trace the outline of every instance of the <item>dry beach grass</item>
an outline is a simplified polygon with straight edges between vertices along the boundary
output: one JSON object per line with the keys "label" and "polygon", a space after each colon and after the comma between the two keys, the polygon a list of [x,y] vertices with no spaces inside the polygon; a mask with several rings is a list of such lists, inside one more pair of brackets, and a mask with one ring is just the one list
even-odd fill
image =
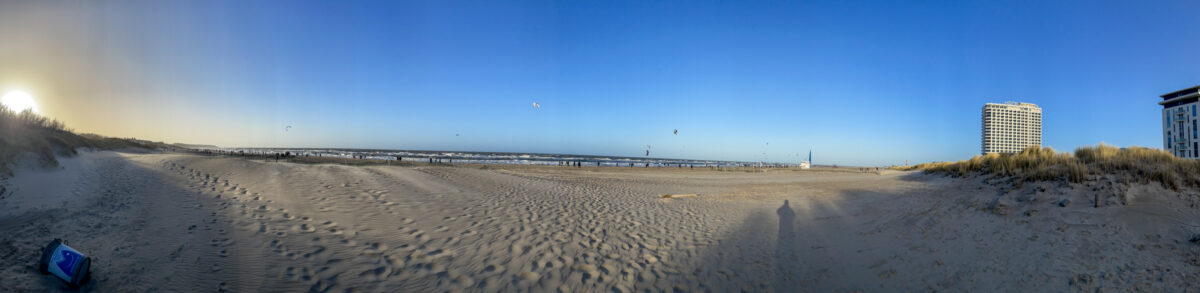
{"label": "dry beach grass", "polygon": [[1173,190],[1200,187],[1200,161],[1177,158],[1165,151],[1141,147],[1119,148],[1102,143],[1096,146],[1077,148],[1073,154],[1058,152],[1049,147],[1030,147],[1017,154],[988,154],[957,162],[926,163],[899,169],[904,170],[923,170],[927,172],[947,174],[958,177],[966,177],[977,174],[1009,177],[1022,182],[1045,181],[1062,181],[1078,183],[1097,176],[1110,175],[1122,182],[1136,182],[1140,183],[1155,182]]}

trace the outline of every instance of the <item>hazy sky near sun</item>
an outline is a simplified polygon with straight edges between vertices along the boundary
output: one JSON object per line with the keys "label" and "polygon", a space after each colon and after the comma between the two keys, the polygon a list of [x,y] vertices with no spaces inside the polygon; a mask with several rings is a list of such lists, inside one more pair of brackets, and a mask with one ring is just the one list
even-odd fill
{"label": "hazy sky near sun", "polygon": [[1162,147],[1158,95],[1200,84],[1200,2],[1112,1],[416,1],[314,3],[291,1],[7,1],[0,3],[0,91],[23,90],[34,96],[42,112],[81,132],[155,140],[235,146],[334,147],[566,153],[641,156],[647,144],[655,157],[789,161],[811,149],[818,164],[878,165],[968,158],[980,151],[980,109],[984,103],[1014,100],[1039,104],[1044,110],[1044,144],[1063,150],[1098,143]]}

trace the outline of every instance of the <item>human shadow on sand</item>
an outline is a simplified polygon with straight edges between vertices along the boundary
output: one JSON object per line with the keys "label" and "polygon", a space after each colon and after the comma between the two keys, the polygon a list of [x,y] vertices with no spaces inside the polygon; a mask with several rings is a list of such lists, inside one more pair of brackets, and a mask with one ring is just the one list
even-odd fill
{"label": "human shadow on sand", "polygon": [[789,204],[789,200],[784,200],[783,205],[778,208],[776,212],[779,220],[775,254],[776,263],[776,268],[779,274],[777,282],[786,282],[796,273],[793,264],[799,261],[798,257],[792,247],[796,239],[796,230],[794,225],[796,214]]}
{"label": "human shadow on sand", "polygon": [[756,292],[760,291],[797,292],[815,291],[819,292],[864,290],[872,288],[878,289],[881,282],[887,282],[877,277],[877,272],[888,269],[885,265],[872,268],[873,264],[885,256],[877,256],[875,252],[890,245],[883,239],[855,243],[864,231],[857,230],[862,215],[876,215],[879,208],[890,209],[879,200],[887,198],[876,192],[852,189],[825,196],[812,197],[799,195],[782,198],[751,213],[728,234],[721,236],[718,243],[701,251],[693,272],[703,289],[719,292]]}

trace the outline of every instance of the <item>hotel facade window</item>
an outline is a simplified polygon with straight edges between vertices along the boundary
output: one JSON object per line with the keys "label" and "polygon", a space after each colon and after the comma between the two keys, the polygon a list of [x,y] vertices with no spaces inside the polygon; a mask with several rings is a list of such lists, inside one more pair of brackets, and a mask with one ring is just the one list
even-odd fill
{"label": "hotel facade window", "polygon": [[998,153],[1016,153],[1030,146],[1041,146],[1041,140],[1042,112],[1041,108],[1034,104],[1028,103],[1007,102],[1002,104],[998,103],[986,103],[982,109],[982,129],[981,154]]}
{"label": "hotel facade window", "polygon": [[1158,103],[1163,106],[1162,112],[1163,118],[1163,135],[1164,149],[1178,157],[1185,158],[1200,158],[1200,129],[1197,122],[1200,117],[1197,113],[1198,98],[1200,98],[1200,86],[1197,86],[1159,96],[1163,99]]}

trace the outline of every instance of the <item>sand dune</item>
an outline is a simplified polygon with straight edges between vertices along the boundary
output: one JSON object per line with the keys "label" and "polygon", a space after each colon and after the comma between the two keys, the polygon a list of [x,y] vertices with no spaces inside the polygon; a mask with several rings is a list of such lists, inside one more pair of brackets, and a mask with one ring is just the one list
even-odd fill
{"label": "sand dune", "polygon": [[[788,291],[1092,291],[1096,289],[1163,291],[1195,290],[1200,277],[1200,246],[1187,241],[1200,232],[1200,213],[1166,190],[1152,186],[1135,186],[1136,199],[1128,205],[1096,209],[1088,204],[1057,205],[1065,197],[1082,204],[1088,196],[1081,187],[1034,191],[1044,199],[995,203],[1008,192],[972,179],[950,179],[900,171],[883,175],[792,171],[753,173],[679,169],[470,166],[353,166],[280,163],[182,154],[139,154],[95,152],[64,160],[62,170],[24,170],[6,183],[14,191],[0,200],[0,287],[20,291],[67,290],[58,281],[35,270],[41,246],[53,238],[67,239],[69,244],[94,257],[93,278],[84,289],[99,291],[308,291],[312,292],[545,291]],[[664,199],[663,195],[697,195]]]}

